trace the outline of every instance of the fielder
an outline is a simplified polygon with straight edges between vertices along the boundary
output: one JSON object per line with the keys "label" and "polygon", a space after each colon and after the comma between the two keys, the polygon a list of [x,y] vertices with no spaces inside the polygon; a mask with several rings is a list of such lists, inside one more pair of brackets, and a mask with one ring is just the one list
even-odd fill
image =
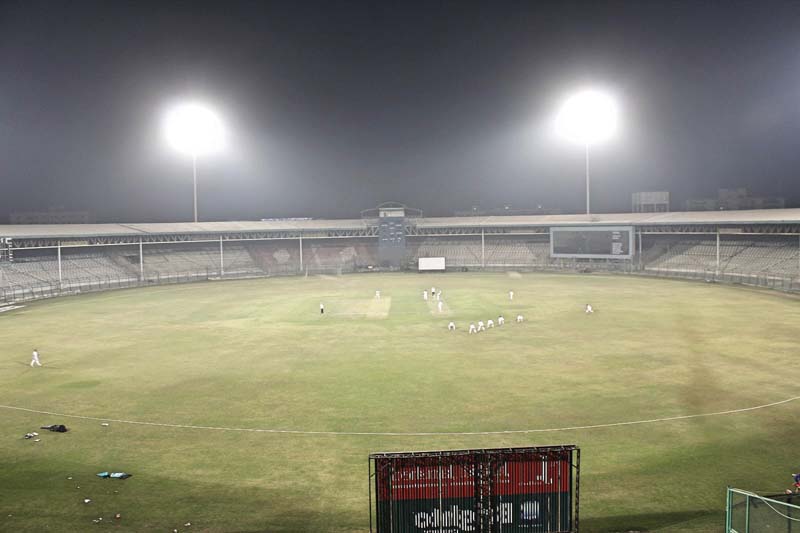
{"label": "fielder", "polygon": [[587,314],[591,314],[594,312],[592,307],[591,304],[586,304],[585,313]]}
{"label": "fielder", "polygon": [[483,321],[479,321],[477,331],[485,331],[485,325]]}
{"label": "fielder", "polygon": [[516,320],[517,323],[522,323],[524,320],[523,315],[519,314],[521,315],[517,315]]}
{"label": "fielder", "polygon": [[37,364],[40,368],[42,365],[39,360],[39,353],[38,351],[35,347],[32,353],[32,359],[30,365],[32,367],[36,366]]}
{"label": "fielder", "polygon": [[320,314],[324,314],[324,304],[322,303],[320,303]]}
{"label": "fielder", "polygon": [[469,334],[477,333],[477,331],[476,327],[474,323],[471,323],[469,327]]}
{"label": "fielder", "polygon": [[426,301],[428,300],[428,292],[429,291],[425,290],[423,292],[423,300]]}
{"label": "fielder", "polygon": [[509,300],[513,301],[514,296],[514,292],[515,291],[511,290],[509,292]]}
{"label": "fielder", "polygon": [[442,311],[443,307],[443,303],[440,299],[437,303],[438,311],[440,314]]}
{"label": "fielder", "polygon": [[454,322],[451,321],[448,325],[448,330],[451,331],[455,331],[456,327],[454,323]]}
{"label": "fielder", "polygon": [[493,320],[489,319],[487,322],[487,328],[494,328],[495,326]]}
{"label": "fielder", "polygon": [[375,293],[375,298],[380,300],[381,296],[380,290],[376,290]]}
{"label": "fielder", "polygon": [[501,315],[500,315],[497,322],[498,326],[502,326],[504,324],[505,320],[503,316]]}

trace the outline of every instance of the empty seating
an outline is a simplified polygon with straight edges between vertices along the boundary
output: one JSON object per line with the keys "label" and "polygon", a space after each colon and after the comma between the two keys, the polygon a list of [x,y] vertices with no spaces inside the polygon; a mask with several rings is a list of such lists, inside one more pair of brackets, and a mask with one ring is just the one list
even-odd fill
{"label": "empty seating", "polygon": [[[0,262],[0,286],[28,286],[50,284],[59,282],[59,275],[58,260],[49,256],[42,258],[25,258],[12,262]],[[109,256],[101,254],[63,254],[61,262],[61,280],[65,283],[75,283],[84,280],[130,277],[130,273],[116,264]]]}
{"label": "empty seating", "polygon": [[[225,275],[286,275],[302,272],[348,272],[379,265],[378,246],[374,239],[304,239],[302,254],[297,240],[226,242],[223,247],[224,264],[220,265],[219,243],[175,243],[144,246],[143,267],[144,279],[151,281],[177,276],[202,277],[220,275],[223,266]],[[800,278],[800,253],[796,236],[726,236],[720,241],[718,261],[716,239],[696,236],[656,235],[645,239],[646,248],[640,259],[643,269],[678,274],[696,272],[779,278]],[[570,259],[554,259],[550,257],[550,245],[545,235],[528,236],[492,235],[482,241],[474,236],[412,237],[406,242],[407,264],[415,264],[420,257],[444,257],[449,268],[552,268],[574,269],[583,267],[609,269],[620,266],[633,266],[631,262],[586,263]],[[105,281],[138,281],[140,273],[138,250],[99,247],[82,254],[73,249],[62,252],[60,277],[57,258],[54,253],[16,257],[14,261],[0,261],[0,288],[29,287],[49,287],[73,288]]]}
{"label": "empty seating", "polygon": [[420,257],[445,257],[447,267],[479,267],[485,264],[488,267],[528,267],[543,266],[550,263],[550,250],[548,242],[533,241],[525,238],[495,238],[489,237],[484,240],[482,253],[481,246],[481,241],[476,239],[449,239],[429,238],[416,242],[414,246],[409,248],[412,253],[411,260],[415,261]]}
{"label": "empty seating", "polygon": [[723,240],[719,248],[719,268],[717,268],[717,251],[716,242],[710,239],[682,242],[676,237],[674,242],[666,244],[662,242],[650,248],[656,253],[645,252],[645,270],[663,270],[681,272],[699,271],[751,275],[760,275],[782,277],[797,277],[800,273],[800,259],[797,242],[794,238],[786,239],[766,237],[749,239]]}
{"label": "empty seating", "polygon": [[223,266],[220,262],[220,252],[218,246],[211,246],[203,248],[182,249],[178,246],[166,248],[162,247],[147,247],[144,252],[143,263],[145,276],[181,274],[210,274],[219,275],[222,265],[226,273],[233,274],[251,273],[255,274],[262,272],[246,248],[240,244],[225,244],[223,249]]}

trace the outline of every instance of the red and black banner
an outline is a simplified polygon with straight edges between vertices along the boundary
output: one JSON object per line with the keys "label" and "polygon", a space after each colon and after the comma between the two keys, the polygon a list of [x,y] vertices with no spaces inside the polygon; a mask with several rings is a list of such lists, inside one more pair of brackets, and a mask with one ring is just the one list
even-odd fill
{"label": "red and black banner", "polygon": [[556,533],[577,531],[577,487],[572,474],[578,472],[579,452],[576,446],[564,446],[505,449],[373,454],[369,457],[373,463],[377,533],[518,533]]}

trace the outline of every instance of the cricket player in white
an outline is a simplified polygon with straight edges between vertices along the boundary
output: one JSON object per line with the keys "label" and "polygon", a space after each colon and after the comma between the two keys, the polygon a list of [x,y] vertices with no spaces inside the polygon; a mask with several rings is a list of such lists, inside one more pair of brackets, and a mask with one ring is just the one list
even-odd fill
{"label": "cricket player in white", "polygon": [[437,302],[438,312],[441,313],[443,308],[443,303],[441,300]]}
{"label": "cricket player in white", "polygon": [[320,314],[324,314],[324,304],[322,303],[320,303]]}
{"label": "cricket player in white", "polygon": [[448,330],[451,331],[455,331],[456,327],[454,323],[454,322],[451,321],[448,325]]}
{"label": "cricket player in white", "polygon": [[499,327],[503,325],[505,321],[503,316],[501,315],[500,315],[497,322]]}
{"label": "cricket player in white", "polygon": [[516,320],[517,323],[520,323],[524,321],[524,319],[522,315],[520,314],[521,315],[517,315]]}
{"label": "cricket player in white", "polygon": [[428,300],[428,292],[429,291],[425,290],[423,292],[423,300],[426,301]]}
{"label": "cricket player in white", "polygon": [[514,296],[514,292],[515,291],[511,290],[509,292],[509,300],[511,300],[513,301]]}
{"label": "cricket player in white", "polygon": [[380,300],[381,296],[380,290],[376,290],[375,293],[375,298]]}
{"label": "cricket player in white", "polygon": [[585,313],[590,314],[594,312],[592,307],[591,304],[586,304]]}
{"label": "cricket player in white", "polygon": [[471,323],[469,327],[469,334],[476,333],[478,332],[474,323]]}
{"label": "cricket player in white", "polygon": [[483,321],[479,321],[477,331],[485,331],[485,325]]}
{"label": "cricket player in white", "polygon": [[489,319],[487,322],[487,328],[494,328],[495,324],[494,324],[493,320]]}
{"label": "cricket player in white", "polygon": [[39,353],[37,349],[34,349],[32,353],[32,359],[30,364],[31,368],[37,365],[41,367],[42,365],[39,360]]}

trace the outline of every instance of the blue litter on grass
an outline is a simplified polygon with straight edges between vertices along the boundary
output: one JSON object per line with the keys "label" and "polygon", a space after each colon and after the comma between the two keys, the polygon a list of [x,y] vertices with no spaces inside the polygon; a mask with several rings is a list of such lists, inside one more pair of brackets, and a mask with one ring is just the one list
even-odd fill
{"label": "blue litter on grass", "polygon": [[108,478],[125,479],[130,477],[133,475],[123,472],[114,472],[110,473],[106,471],[105,472],[101,472],[95,475],[101,478]]}

